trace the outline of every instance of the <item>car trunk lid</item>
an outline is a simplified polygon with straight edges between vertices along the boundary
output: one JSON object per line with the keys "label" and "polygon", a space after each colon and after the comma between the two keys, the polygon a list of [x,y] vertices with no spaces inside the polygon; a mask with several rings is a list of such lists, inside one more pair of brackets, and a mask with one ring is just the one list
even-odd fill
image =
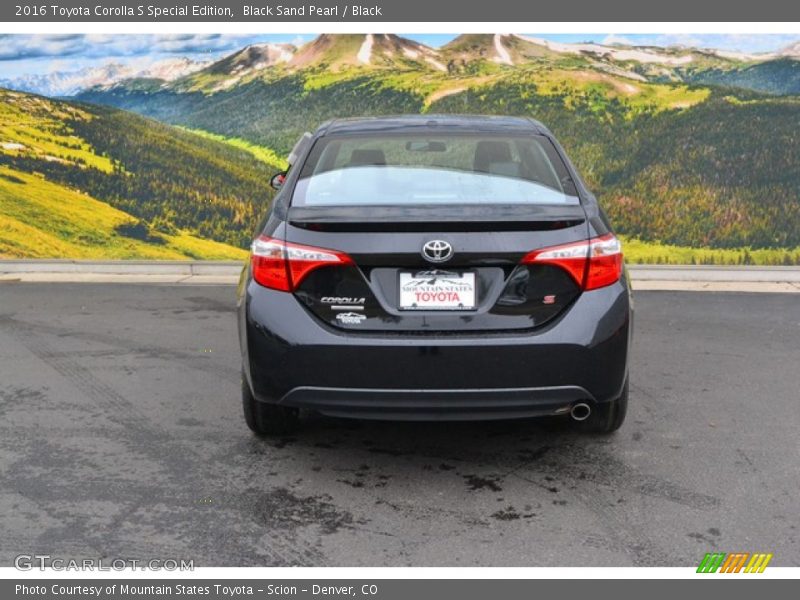
{"label": "car trunk lid", "polygon": [[[538,327],[565,311],[580,293],[580,285],[566,270],[547,264],[520,265],[522,258],[537,249],[588,239],[586,216],[580,205],[540,205],[418,206],[336,206],[290,207],[286,230],[286,242],[336,250],[349,256],[354,264],[314,270],[294,291],[296,297],[314,315],[330,326],[354,331],[408,333],[498,331]],[[424,248],[435,242],[450,248],[452,255],[440,262]]]}

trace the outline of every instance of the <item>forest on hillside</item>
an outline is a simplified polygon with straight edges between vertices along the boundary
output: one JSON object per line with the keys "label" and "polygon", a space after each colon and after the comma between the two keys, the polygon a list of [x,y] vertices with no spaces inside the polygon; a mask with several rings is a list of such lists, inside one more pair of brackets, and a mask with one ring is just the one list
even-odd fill
{"label": "forest on hillside", "polygon": [[[67,159],[23,151],[0,153],[0,164],[21,172],[41,174],[47,180],[84,193],[138,218],[140,222],[124,233],[146,241],[158,233],[174,234],[181,231],[238,247],[245,247],[250,241],[254,227],[268,207],[274,193],[268,184],[271,174],[280,168],[256,158],[250,153],[219,141],[198,136],[138,115],[107,107],[55,102],[42,100],[38,102],[48,102],[48,114],[59,114],[53,107],[67,107],[56,121],[31,112],[5,111],[2,122],[7,132],[32,130],[34,138],[46,143],[48,137],[78,141],[61,143],[54,152],[68,152],[70,144],[90,148],[92,153],[110,164],[111,168],[101,168],[85,158]],[[31,97],[28,107],[36,107],[36,97]]]}

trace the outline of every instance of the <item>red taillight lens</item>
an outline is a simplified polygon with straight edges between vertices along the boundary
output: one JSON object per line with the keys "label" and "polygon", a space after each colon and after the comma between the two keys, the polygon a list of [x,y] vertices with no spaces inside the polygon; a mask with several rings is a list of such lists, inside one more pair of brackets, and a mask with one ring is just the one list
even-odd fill
{"label": "red taillight lens", "polygon": [[610,234],[599,238],[595,238],[590,244],[590,250],[589,261],[584,289],[591,290],[611,285],[620,279],[623,266],[623,257],[621,243],[614,235]]}
{"label": "red taillight lens", "polygon": [[254,280],[262,286],[283,291],[291,291],[291,286],[286,259],[285,243],[262,236],[252,242],[251,251],[251,267]]}
{"label": "red taillight lens", "polygon": [[289,292],[295,290],[310,272],[321,267],[335,265],[350,265],[354,264],[351,258],[345,254],[337,251],[296,244],[285,242],[264,236],[260,236],[253,243],[251,247],[251,261],[253,277],[256,282],[263,286],[273,289]]}
{"label": "red taillight lens", "polygon": [[548,264],[557,266],[567,271],[583,290],[592,290],[610,285],[619,280],[622,272],[622,252],[619,240],[612,233],[589,240],[545,248],[534,251],[526,255],[522,260],[522,264]]}

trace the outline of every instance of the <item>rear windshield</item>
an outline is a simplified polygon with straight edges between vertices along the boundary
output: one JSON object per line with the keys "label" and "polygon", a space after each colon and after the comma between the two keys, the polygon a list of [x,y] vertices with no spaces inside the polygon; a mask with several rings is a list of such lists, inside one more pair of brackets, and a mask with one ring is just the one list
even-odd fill
{"label": "rear windshield", "polygon": [[564,164],[549,139],[536,135],[515,136],[492,134],[453,134],[449,135],[417,134],[373,134],[361,136],[344,135],[321,137],[315,144],[301,171],[293,194],[293,204],[303,206],[346,205],[491,204],[579,204],[575,187]]}

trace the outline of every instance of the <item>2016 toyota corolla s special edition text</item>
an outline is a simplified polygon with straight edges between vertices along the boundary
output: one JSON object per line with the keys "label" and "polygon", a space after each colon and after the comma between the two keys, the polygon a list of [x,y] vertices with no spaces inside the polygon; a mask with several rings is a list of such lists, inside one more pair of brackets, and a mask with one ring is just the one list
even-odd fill
{"label": "2016 toyota corolla s special edition text", "polygon": [[239,328],[243,365],[242,395],[246,422],[257,434],[283,433],[295,427],[304,408],[335,417],[407,420],[480,420],[562,415],[582,430],[605,434],[619,428],[625,417],[628,398],[628,357],[632,327],[631,297],[620,246],[602,210],[551,133],[535,120],[504,117],[415,116],[334,120],[300,139],[289,158],[290,169],[273,177],[272,185],[280,190],[253,243],[252,254],[239,286]]}

